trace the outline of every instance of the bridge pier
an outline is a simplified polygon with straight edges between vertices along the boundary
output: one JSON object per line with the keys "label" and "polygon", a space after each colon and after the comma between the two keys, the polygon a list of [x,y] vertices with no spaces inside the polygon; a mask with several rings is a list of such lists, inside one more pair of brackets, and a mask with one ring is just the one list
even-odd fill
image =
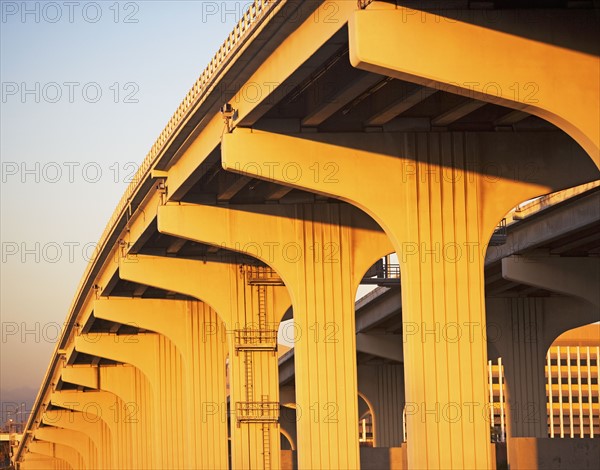
{"label": "bridge pier", "polygon": [[374,447],[399,447],[403,446],[404,428],[403,411],[405,406],[404,379],[404,365],[358,365],[358,391],[365,399],[371,408],[373,416],[373,429]]}
{"label": "bridge pier", "polygon": [[41,427],[36,430],[36,438],[43,442],[48,442],[54,444],[72,448],[78,456],[78,460],[82,465],[72,467],[75,469],[79,468],[90,469],[94,468],[94,462],[92,462],[93,455],[89,438],[84,434],[78,431],[50,426]]}
{"label": "bridge pier", "polygon": [[548,434],[546,402],[546,381],[544,371],[548,345],[545,340],[544,324],[547,320],[544,309],[545,298],[486,298],[486,308],[490,335],[494,335],[493,343],[488,346],[494,350],[491,358],[501,357],[505,383],[507,410],[507,437],[528,437],[545,438]]}
{"label": "bridge pier", "polygon": [[185,454],[183,447],[185,443],[186,423],[182,418],[185,407],[183,402],[182,383],[180,375],[181,365],[181,356],[169,340],[160,335],[154,334],[126,335],[121,336],[113,334],[83,334],[75,337],[75,348],[78,352],[131,365],[138,369],[148,381],[148,396],[144,399],[149,400],[152,425],[147,443],[152,442],[155,468],[185,468],[188,464],[184,459]]}
{"label": "bridge pier", "polygon": [[[29,447],[30,452],[46,456],[55,459],[55,468],[61,468],[74,469],[85,468],[80,454],[72,447],[47,441],[38,440],[31,443]],[[60,465],[64,463],[65,465]]]}
{"label": "bridge pier", "polygon": [[42,418],[43,424],[56,427],[79,432],[82,436],[77,441],[77,449],[84,452],[88,449],[89,461],[88,468],[108,469],[111,468],[111,448],[110,437],[107,429],[101,423],[95,422],[90,422],[83,413],[64,410],[46,410]]}
{"label": "bridge pier", "polygon": [[[485,257],[488,241],[510,209],[528,199],[599,178],[600,161],[600,89],[597,2],[530,2],[513,9],[510,2],[444,2],[414,10],[389,1],[331,2],[254,1],[153,145],[118,205],[79,286],[14,460],[18,468],[281,468],[279,429],[298,447],[299,468],[359,468],[357,392],[371,405],[376,446],[399,446],[407,429],[407,453],[373,448],[363,454],[363,466],[395,466],[397,454],[407,455],[409,468],[493,468],[490,440],[486,355],[503,358],[508,392],[508,435],[540,446],[530,466],[542,465],[551,446],[565,466],[575,441],[538,442],[545,434],[544,356],[551,341],[568,329],[598,320],[600,266],[594,258],[597,242],[591,185],[567,202],[551,196],[520,214],[530,220],[510,226],[508,238],[537,234],[510,252],[526,255],[502,259],[502,277],[496,273],[502,252]],[[587,344],[585,363],[578,345],[576,370],[567,349],[570,435],[575,436],[574,416],[579,416],[579,438],[596,434],[597,407],[593,400],[593,357]],[[355,293],[363,273],[378,257],[395,251],[401,264],[402,305],[381,289],[359,303],[360,332],[355,336]],[[275,336],[281,313],[293,304],[296,338],[294,359],[282,363],[282,383],[296,383],[280,394]],[[208,262],[184,257],[215,259],[223,251],[240,252],[263,263]],[[547,363],[559,377],[560,387],[548,386],[563,407],[562,358],[551,353]],[[401,365],[356,367],[356,351],[372,365],[375,357]],[[175,291],[201,301],[156,300],[112,296],[171,297]],[[489,291],[512,298],[484,296],[485,267],[493,274]],[[488,344],[491,322],[498,324],[502,337]],[[585,206],[591,212],[580,220],[570,216]],[[559,433],[564,436],[565,414],[561,408]],[[541,247],[560,256],[538,256]],[[397,279],[368,280],[390,286]],[[166,252],[167,258],[135,254]],[[579,397],[579,413],[573,411],[573,396]],[[276,422],[283,415],[297,422]],[[589,397],[584,417],[582,397]],[[406,423],[400,411],[406,403]]]}
{"label": "bridge pier", "polygon": [[221,322],[215,312],[207,305],[201,302],[169,300],[119,298],[113,297],[98,299],[94,305],[94,317],[104,320],[127,324],[158,333],[173,343],[182,357],[183,372],[181,377],[183,390],[185,395],[184,407],[180,412],[180,426],[187,430],[183,438],[185,443],[184,456],[188,468],[227,468],[227,427],[224,408],[226,403],[225,388],[225,348],[222,340],[216,332],[222,329]]}
{"label": "bridge pier", "polygon": [[[496,226],[508,211],[522,201],[552,191],[586,182],[598,172],[584,152],[568,136],[542,133],[533,135],[480,133],[295,134],[291,135],[239,129],[223,136],[222,157],[225,169],[339,198],[358,206],[372,216],[385,230],[393,244],[401,265],[405,366],[407,402],[418,404],[418,413],[407,417],[409,466],[416,468],[491,468],[490,429],[485,411],[487,400],[484,279],[483,271],[486,246]],[[317,178],[313,170],[331,168],[333,161],[335,173]],[[291,164],[297,169],[291,181],[288,169]],[[249,219],[238,221],[247,226],[253,222]]]}
{"label": "bridge pier", "polygon": [[[289,296],[278,276],[274,277],[263,269],[226,263],[155,257],[139,255],[121,260],[119,273],[121,278],[194,297],[213,307],[225,324],[226,330],[221,327],[215,328],[216,323],[211,324],[211,329],[203,334],[210,336],[212,341],[227,341],[229,356],[232,415],[230,425],[233,468],[256,468],[275,469],[280,468],[280,439],[277,421],[279,402],[278,366],[276,351],[276,335],[279,322],[290,303]],[[211,445],[208,441],[209,447],[200,452],[211,452]]]}
{"label": "bridge pier", "polygon": [[124,468],[153,468],[153,450],[148,450],[148,443],[152,442],[152,417],[150,413],[149,388],[147,380],[138,369],[132,366],[72,366],[63,368],[61,375],[63,381],[83,387],[105,392],[113,395],[113,403],[102,412],[118,423],[121,429],[120,434],[124,439],[122,445],[126,450],[124,464]]}
{"label": "bridge pier", "polygon": [[102,426],[107,428],[111,443],[110,454],[112,458],[109,467],[130,468],[127,464],[126,457],[130,450],[126,445],[127,437],[123,432],[123,428],[118,420],[115,420],[111,409],[115,404],[114,396],[110,393],[101,391],[85,392],[79,392],[55,391],[50,396],[50,401],[52,405],[68,410],[83,413],[90,422],[101,423]]}
{"label": "bridge pier", "polygon": [[47,455],[35,452],[31,452],[27,454],[27,460],[21,464],[20,469],[25,470],[67,470],[70,468],[68,463],[64,460],[54,457],[47,456]]}
{"label": "bridge pier", "polygon": [[[486,304],[488,319],[498,326],[499,337],[490,347],[498,357],[502,357],[506,382],[508,409],[507,437],[525,437],[546,438],[548,434],[545,366],[548,349],[556,338],[567,331],[599,320],[598,308],[600,304],[600,298],[595,287],[600,280],[600,262],[593,258],[561,258],[540,254],[536,256],[510,256],[502,260],[502,276],[508,280],[553,292],[553,297],[488,298]],[[509,464],[511,460],[511,446],[509,441],[508,450]]]}
{"label": "bridge pier", "polygon": [[298,334],[294,347],[296,375],[296,394],[298,421],[298,468],[358,468],[360,464],[357,434],[358,424],[354,303],[357,289],[363,274],[375,261],[393,250],[386,236],[369,217],[346,206],[329,205],[317,206],[300,205],[217,207],[194,205],[169,205],[158,208],[158,229],[163,233],[245,253],[258,258],[278,272],[290,293]]}

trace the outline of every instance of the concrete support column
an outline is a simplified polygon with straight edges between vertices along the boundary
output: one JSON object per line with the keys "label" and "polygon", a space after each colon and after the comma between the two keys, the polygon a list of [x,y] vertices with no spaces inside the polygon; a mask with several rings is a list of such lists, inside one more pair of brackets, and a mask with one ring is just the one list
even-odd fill
{"label": "concrete support column", "polygon": [[190,468],[209,468],[222,469],[227,468],[227,426],[225,412],[226,403],[225,380],[225,339],[222,322],[209,306],[201,302],[147,299],[104,298],[97,301],[94,306],[94,316],[99,319],[133,325],[146,330],[157,332],[169,339],[181,354],[183,368],[182,377],[185,396],[185,405],[182,411],[181,421],[186,422],[186,456]]}
{"label": "concrete support column", "polygon": [[156,468],[185,468],[184,449],[186,430],[185,423],[182,419],[184,407],[183,403],[182,382],[179,375],[181,370],[181,358],[179,353],[170,341],[161,335],[153,334],[126,335],[122,336],[110,334],[86,334],[75,337],[75,349],[79,352],[132,365],[141,371],[147,380],[150,395],[141,399],[151,404],[152,426],[150,433]]}
{"label": "concrete support column", "polygon": [[57,458],[34,452],[28,452],[25,456],[25,460],[21,463],[19,468],[23,470],[65,470],[70,468],[67,462]]}
{"label": "concrete support column", "polygon": [[61,460],[68,465],[65,467],[76,470],[85,468],[81,455],[72,447],[45,441],[37,440],[30,443],[28,447],[29,451],[34,453],[43,455]]}
{"label": "concrete support column", "polygon": [[548,436],[546,401],[545,361],[547,348],[544,338],[544,300],[539,298],[487,298],[486,304],[490,334],[494,334],[494,341],[492,346],[502,360],[507,393],[506,400],[508,404],[508,418],[507,435],[511,437],[531,437],[544,438]]}
{"label": "concrete support column", "polygon": [[277,327],[282,316],[290,304],[289,296],[279,277],[271,274],[263,269],[234,264],[138,255],[121,259],[119,272],[122,279],[189,295],[201,300],[215,309],[225,324],[226,332],[220,325],[204,335],[227,340],[230,369],[230,393],[232,409],[230,428],[231,434],[232,464],[234,468],[279,468],[280,441],[276,416],[279,401],[278,366],[275,351]]}
{"label": "concrete support column", "polygon": [[374,437],[374,447],[400,447],[403,443],[403,434],[404,428],[403,415],[405,403],[404,392],[404,365],[358,365],[358,390],[370,407],[373,415]]}
{"label": "concrete support column", "polygon": [[52,426],[46,426],[35,429],[35,438],[42,441],[73,448],[78,455],[78,459],[81,463],[81,467],[72,467],[75,468],[93,469],[95,464],[92,460],[95,454],[95,449],[92,449],[93,445],[88,437],[79,431],[74,431],[70,429],[65,429]]}
{"label": "concrete support column", "polygon": [[63,381],[83,387],[104,391],[112,395],[113,401],[105,412],[109,419],[117,423],[120,429],[119,435],[123,437],[122,447],[127,450],[124,456],[124,468],[153,468],[152,422],[150,393],[148,381],[145,377],[136,367],[128,366],[75,366],[62,368],[61,375]]}
{"label": "concrete support column", "polygon": [[[393,243],[401,264],[403,312],[405,325],[404,361],[406,378],[406,401],[420,405],[417,413],[407,416],[409,466],[416,468],[491,468],[490,429],[483,410],[487,401],[484,283],[483,274],[485,247],[499,221],[515,205],[534,196],[583,183],[598,176],[597,168],[571,139],[558,133],[522,134],[470,133],[301,134],[292,136],[240,129],[224,136],[222,146],[223,165],[226,169],[340,198],[365,210],[383,227]],[[297,170],[291,180],[288,168],[292,163]],[[322,170],[317,179],[314,169]]]}
{"label": "concrete support column", "polygon": [[489,353],[494,359],[501,356],[504,369],[507,411],[508,460],[510,465],[516,454],[510,439],[516,437],[547,438],[549,433],[548,424],[545,368],[547,351],[556,338],[566,331],[600,320],[600,312],[596,306],[587,301],[571,297],[509,298],[486,298],[488,324]]}
{"label": "concrete support column", "polygon": [[280,411],[280,425],[282,432],[290,442],[293,451],[297,449],[297,418],[296,409],[286,406],[282,403]]}
{"label": "concrete support column", "polygon": [[296,392],[298,420],[298,464],[300,468],[358,468],[359,460],[357,430],[358,426],[354,313],[354,299],[362,275],[377,259],[393,250],[386,236],[369,217],[348,206],[325,204],[319,206],[244,206],[227,208],[192,205],[171,205],[159,207],[158,228],[162,233],[206,243],[255,256],[276,270],[289,290],[299,335],[295,343]]}
{"label": "concrete support column", "polygon": [[[231,337],[229,343],[230,389],[232,456],[232,468],[263,469],[280,469],[279,394],[278,365],[276,349],[278,325],[281,317],[289,305],[289,298],[281,281],[279,287],[260,285],[252,286],[253,273],[257,273],[256,282],[260,282],[261,273],[273,279],[273,275],[267,275],[263,268],[252,268],[245,266],[240,269],[237,276],[230,281],[230,288],[236,293],[231,318],[227,324]],[[265,412],[259,411],[261,407],[270,410]]]}
{"label": "concrete support column", "polygon": [[105,469],[109,469],[111,465],[110,453],[111,449],[111,444],[106,426],[101,423],[90,420],[83,413],[66,410],[46,410],[43,415],[42,422],[47,425],[79,432],[82,436],[77,442],[77,449],[84,453],[87,450],[89,457],[89,468]]}
{"label": "concrete support column", "polygon": [[114,408],[117,404],[113,395],[107,392],[98,391],[78,392],[55,392],[51,394],[50,402],[54,405],[65,409],[84,413],[87,419],[93,422],[100,422],[108,428],[112,445],[110,452],[112,458],[110,464],[111,468],[117,467],[123,469],[128,468],[126,460],[126,455],[131,451],[123,445],[127,442],[127,437],[123,432],[121,424],[115,415]]}
{"label": "concrete support column", "polygon": [[544,298],[490,298],[485,300],[489,319],[499,331],[498,338],[490,346],[503,361],[509,402],[509,422],[508,435],[512,437],[548,437],[546,405],[546,383],[544,374],[547,350],[556,337],[568,330],[600,319],[600,296],[596,288],[600,280],[600,261],[592,258],[537,256],[510,256],[502,260],[502,278],[569,296]]}

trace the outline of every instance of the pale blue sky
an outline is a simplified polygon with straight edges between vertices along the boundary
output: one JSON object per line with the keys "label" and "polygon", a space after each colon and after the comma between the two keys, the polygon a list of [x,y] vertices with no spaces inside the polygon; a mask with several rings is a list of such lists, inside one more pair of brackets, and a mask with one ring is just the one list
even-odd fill
{"label": "pale blue sky", "polygon": [[0,294],[2,330],[0,364],[0,389],[31,387],[37,389],[46,370],[58,331],[57,325],[63,323],[87,262],[87,252],[96,243],[126,186],[126,178],[142,160],[175,109],[230,31],[248,2],[224,1],[198,1],[74,2],[26,2],[29,13],[23,16],[23,2],[2,1],[0,75],[2,85],[0,151],[2,170],[0,195],[2,256]]}

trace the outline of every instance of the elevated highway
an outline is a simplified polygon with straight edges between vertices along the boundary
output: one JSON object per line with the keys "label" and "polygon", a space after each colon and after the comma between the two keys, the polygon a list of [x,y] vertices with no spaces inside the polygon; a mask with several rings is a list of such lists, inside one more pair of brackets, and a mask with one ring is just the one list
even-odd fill
{"label": "elevated highway", "polygon": [[[511,2],[420,2],[416,11],[413,2],[301,2],[256,0],[188,94],[142,164],[100,240],[100,251],[84,273],[15,458],[21,468],[264,468],[280,468],[280,392],[284,372],[276,356],[276,331],[290,307],[300,334],[294,346],[294,403],[303,411],[296,424],[298,468],[360,468],[357,351],[378,347],[393,362],[401,353],[393,339],[374,341],[363,327],[362,303],[355,314],[355,294],[366,272],[385,255],[397,253],[402,284],[401,299],[395,286],[381,297],[402,307],[390,334],[401,336],[403,372],[395,380],[406,402],[417,403],[424,412],[406,415],[408,468],[494,468],[489,421],[480,412],[467,419],[470,410],[487,406],[487,356],[504,355],[507,378],[516,384],[521,374],[539,377],[518,390],[524,400],[540,401],[539,370],[532,372],[554,335],[598,318],[597,218],[571,235],[568,222],[552,222],[525,236],[516,223],[507,238],[527,244],[512,253],[486,247],[506,214],[522,202],[599,179],[599,117],[598,20],[591,2]],[[483,329],[493,317],[511,340],[490,345],[483,333],[454,342],[435,333],[456,324]],[[511,348],[525,327],[540,332],[537,348]],[[540,420],[533,427],[513,422],[513,436],[544,437]],[[462,419],[439,419],[438,408],[457,410]],[[431,334],[406,334],[401,325],[415,325]],[[578,205],[597,197],[594,191],[578,198]],[[384,445],[397,445],[397,431]]]}

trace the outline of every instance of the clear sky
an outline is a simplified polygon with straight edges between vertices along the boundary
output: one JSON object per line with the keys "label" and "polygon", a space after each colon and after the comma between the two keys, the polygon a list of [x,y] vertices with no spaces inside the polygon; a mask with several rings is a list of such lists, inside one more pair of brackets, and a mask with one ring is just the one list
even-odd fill
{"label": "clear sky", "polygon": [[86,2],[19,2],[2,1],[0,76],[2,84],[0,138],[1,179],[0,232],[2,249],[0,309],[2,328],[0,363],[0,389],[4,401],[14,399],[12,389],[29,388],[37,391],[79,282],[95,245],[127,185],[128,178],[136,169],[179,104],[250,2],[182,1]]}

